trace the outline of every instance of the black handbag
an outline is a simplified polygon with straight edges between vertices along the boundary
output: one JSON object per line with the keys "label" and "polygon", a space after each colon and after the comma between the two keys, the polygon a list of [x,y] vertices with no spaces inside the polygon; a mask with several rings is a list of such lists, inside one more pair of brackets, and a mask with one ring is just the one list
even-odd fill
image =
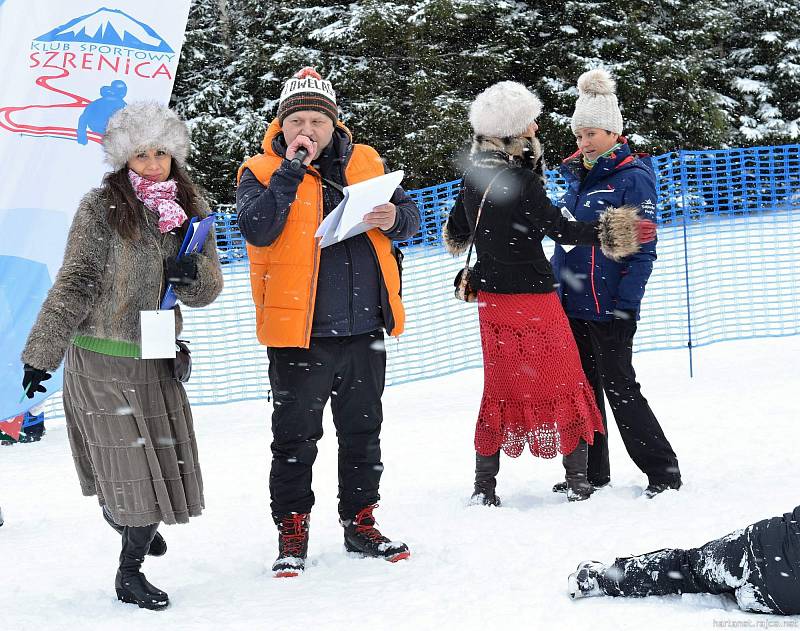
{"label": "black handbag", "polygon": [[454,295],[457,300],[468,302],[477,302],[478,298],[478,289],[475,285],[475,277],[474,268],[469,265],[474,244],[474,239],[477,232],[478,225],[483,207],[492,186],[497,179],[507,168],[496,174],[487,187],[483,195],[477,211],[476,222],[470,241],[470,245],[467,258],[465,265],[457,274],[454,281],[455,290]]}
{"label": "black handbag", "polygon": [[184,340],[176,339],[176,344],[177,350],[175,358],[173,362],[173,375],[176,380],[182,383],[187,383],[191,375],[192,367],[191,351],[188,346],[189,340]]}

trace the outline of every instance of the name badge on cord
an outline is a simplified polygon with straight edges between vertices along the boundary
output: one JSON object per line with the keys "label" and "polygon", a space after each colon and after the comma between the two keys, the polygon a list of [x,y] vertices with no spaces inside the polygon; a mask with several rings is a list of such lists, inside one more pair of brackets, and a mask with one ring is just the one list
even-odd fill
{"label": "name badge on cord", "polygon": [[176,358],[175,333],[175,312],[171,309],[167,310],[145,311],[140,311],[141,341],[141,359],[147,359]]}

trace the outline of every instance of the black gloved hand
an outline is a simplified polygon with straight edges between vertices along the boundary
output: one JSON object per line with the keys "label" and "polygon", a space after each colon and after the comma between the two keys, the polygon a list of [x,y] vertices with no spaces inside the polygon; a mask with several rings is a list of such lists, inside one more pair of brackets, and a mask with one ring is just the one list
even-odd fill
{"label": "black gloved hand", "polygon": [[620,343],[630,342],[636,330],[636,311],[615,309],[611,327],[611,333],[614,340]]}
{"label": "black gloved hand", "polygon": [[197,282],[197,273],[198,275],[196,254],[190,255],[185,255],[178,259],[174,257],[168,257],[165,262],[165,274],[168,282],[178,286],[190,286]]}
{"label": "black gloved hand", "polygon": [[40,382],[50,379],[52,375],[46,371],[35,368],[28,364],[24,364],[24,375],[22,385],[28,398],[33,398],[36,392],[47,392],[46,388]]}

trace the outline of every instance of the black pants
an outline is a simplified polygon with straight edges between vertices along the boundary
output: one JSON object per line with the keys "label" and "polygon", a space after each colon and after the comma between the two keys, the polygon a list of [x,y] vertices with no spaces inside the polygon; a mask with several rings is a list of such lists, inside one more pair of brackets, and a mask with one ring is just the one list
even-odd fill
{"label": "black pants", "polygon": [[610,479],[610,471],[608,447],[608,425],[604,401],[604,393],[608,399],[622,439],[628,453],[639,469],[647,475],[650,484],[672,483],[680,478],[678,460],[659,423],[642,393],[632,365],[633,338],[636,330],[635,322],[627,323],[627,335],[623,342],[617,342],[612,334],[612,322],[598,322],[569,318],[585,373],[595,393],[598,408],[601,412],[606,434],[596,433],[588,455],[588,481],[597,486],[607,483]]}
{"label": "black pants", "polygon": [[344,519],[351,519],[360,509],[379,501],[379,483],[382,471],[380,440],[382,417],[381,397],[384,389],[386,362],[382,330],[362,335],[334,338],[312,338],[310,348],[268,348],[270,381],[274,399],[274,409],[272,417],[272,463],[270,477],[271,511],[275,519],[293,512],[309,513],[314,503],[312,488],[312,467],[317,455],[317,441],[323,436],[322,415],[329,397],[339,445],[338,473],[339,483],[339,514]]}
{"label": "black pants", "polygon": [[678,549],[664,549],[633,557],[620,558],[604,572],[599,582],[601,588],[606,595],[639,597],[685,593],[729,594],[735,597],[740,608],[746,611],[769,613],[781,613],[767,593],[749,541],[749,536],[752,526],[707,543],[701,547],[686,550]]}

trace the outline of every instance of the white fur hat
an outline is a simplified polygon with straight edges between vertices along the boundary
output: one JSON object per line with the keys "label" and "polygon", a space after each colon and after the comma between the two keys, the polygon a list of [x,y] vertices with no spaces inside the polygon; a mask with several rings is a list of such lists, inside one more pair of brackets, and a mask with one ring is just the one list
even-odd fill
{"label": "white fur hat", "polygon": [[606,130],[616,134],[622,134],[623,121],[616,94],[616,83],[609,73],[600,67],[583,73],[578,80],[577,85],[579,94],[571,122],[571,128],[574,134],[578,129],[595,128]]}
{"label": "white fur hat", "polygon": [[504,81],[492,85],[477,96],[470,108],[469,119],[475,135],[499,138],[514,137],[523,134],[541,113],[542,103],[536,95],[520,83],[509,81]]}
{"label": "white fur hat", "polygon": [[139,101],[131,103],[114,113],[108,122],[103,140],[103,146],[107,161],[115,171],[120,169],[139,151],[153,149],[161,149],[172,155],[181,166],[185,165],[190,146],[190,137],[187,127],[177,114],[164,105],[151,101]]}

